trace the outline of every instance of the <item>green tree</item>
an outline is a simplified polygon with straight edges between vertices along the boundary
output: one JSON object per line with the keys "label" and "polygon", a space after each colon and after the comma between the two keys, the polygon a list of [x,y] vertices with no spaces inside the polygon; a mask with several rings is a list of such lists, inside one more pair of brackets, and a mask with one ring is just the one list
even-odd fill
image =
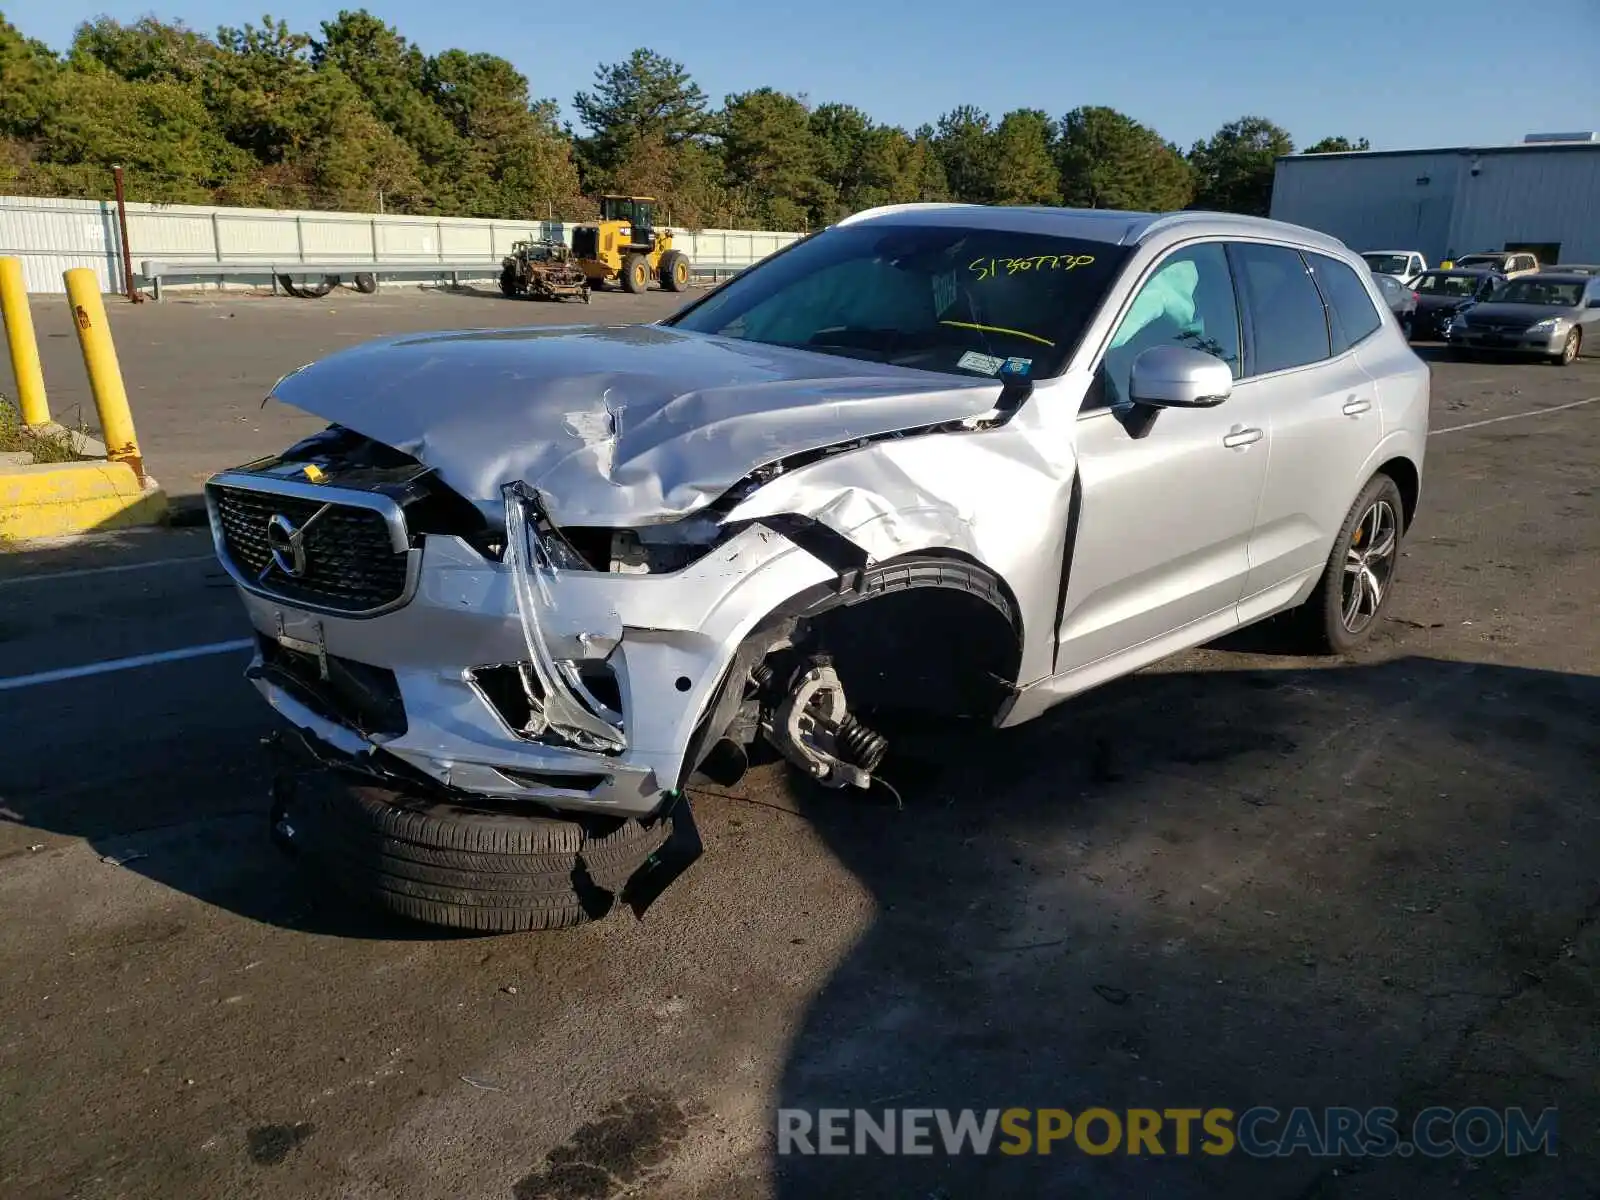
{"label": "green tree", "polygon": [[1054,205],[1060,201],[1059,175],[1055,157],[1056,128],[1049,116],[1041,110],[1019,109],[1004,115],[994,135],[996,167],[992,193],[992,202],[1004,205]]}
{"label": "green tree", "polygon": [[721,116],[720,129],[728,183],[759,199],[759,215],[778,229],[797,230],[828,219],[836,193],[821,178],[822,157],[810,121],[811,116],[801,99],[767,88],[727,97]]}
{"label": "green tree", "polygon": [[614,170],[628,154],[632,143],[652,137],[667,146],[674,146],[708,131],[707,97],[682,64],[646,49],[636,49],[626,61],[598,66],[593,91],[578,92],[574,98],[574,109],[592,134],[582,145],[586,159],[601,171]]}
{"label": "green tree", "polygon": [[445,163],[455,182],[455,207],[466,215],[540,217],[572,212],[580,189],[569,143],[557,127],[555,101],[530,99],[528,81],[502,57],[450,50],[429,61],[427,75],[431,93],[459,139],[457,155]]}
{"label": "green tree", "polygon": [[1188,156],[1197,176],[1196,206],[1206,209],[1262,216],[1269,214],[1276,158],[1293,153],[1293,142],[1288,132],[1265,118],[1250,116],[1226,124],[1211,138],[1195,143]]}
{"label": "green tree", "polygon": [[1058,159],[1064,203],[1076,207],[1162,212],[1183,209],[1194,198],[1194,172],[1178,150],[1149,128],[1114,109],[1101,106],[1077,107],[1062,117]]}
{"label": "green tree", "polygon": [[179,23],[166,23],[148,15],[127,26],[104,16],[77,27],[67,61],[79,71],[99,66],[129,82],[162,81],[190,84],[200,81],[215,66],[221,50],[212,39]]}
{"label": "green tree", "polygon": [[851,105],[832,103],[818,106],[810,113],[809,124],[816,146],[818,175],[832,195],[831,211],[823,219],[834,219],[862,207],[861,198],[867,188],[870,169],[868,159],[885,133],[861,110]]}
{"label": "green tree", "polygon": [[1312,154],[1363,151],[1370,150],[1370,144],[1367,138],[1363,137],[1353,141],[1341,136],[1324,137],[1299,153]]}
{"label": "green tree", "polygon": [[433,169],[459,154],[458,138],[450,121],[431,96],[428,58],[394,29],[364,10],[341,11],[334,20],[321,23],[322,39],[311,44],[311,61],[318,70],[337,68],[357,87],[375,116],[410,146],[427,168]]}
{"label": "green tree", "polygon": [[974,203],[991,203],[997,192],[998,144],[990,117],[972,105],[959,107],[941,116],[931,140],[941,165],[946,186],[953,199]]}
{"label": "green tree", "polygon": [[129,199],[180,203],[208,201],[217,187],[250,168],[251,158],[223,137],[194,89],[168,81],[130,82],[103,70],[73,73],[69,102],[58,105],[52,115],[49,135],[35,160],[39,184],[52,183],[71,194],[103,195],[113,164],[126,165]]}
{"label": "green tree", "polygon": [[56,107],[58,99],[57,81],[62,69],[59,59],[42,43],[25,37],[0,14],[0,136],[27,140],[41,134],[46,120]]}
{"label": "green tree", "polygon": [[691,228],[737,227],[754,223],[754,215],[743,215],[738,198],[724,186],[721,154],[714,148],[691,140],[671,146],[660,133],[632,140],[625,157],[610,176],[610,186],[623,193],[655,196],[663,202],[662,220],[669,224]]}

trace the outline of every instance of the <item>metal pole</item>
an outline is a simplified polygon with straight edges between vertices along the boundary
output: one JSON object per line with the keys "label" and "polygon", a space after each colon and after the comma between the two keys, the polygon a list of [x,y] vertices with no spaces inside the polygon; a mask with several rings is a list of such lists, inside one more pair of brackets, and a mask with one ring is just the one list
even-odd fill
{"label": "metal pole", "polygon": [[0,311],[3,315],[11,362],[16,382],[18,403],[23,424],[32,426],[48,423],[50,419],[37,343],[26,290],[21,259],[13,257],[0,258]]}
{"label": "metal pole", "polygon": [[116,353],[95,272],[89,268],[73,268],[63,274],[74,318],[74,322],[98,412],[108,460],[127,463],[142,482],[144,475],[143,462]]}
{"label": "metal pole", "polygon": [[125,296],[131,302],[139,302],[141,298],[134,285],[126,211],[123,166],[115,165],[112,169],[113,173],[115,197],[117,209]]}

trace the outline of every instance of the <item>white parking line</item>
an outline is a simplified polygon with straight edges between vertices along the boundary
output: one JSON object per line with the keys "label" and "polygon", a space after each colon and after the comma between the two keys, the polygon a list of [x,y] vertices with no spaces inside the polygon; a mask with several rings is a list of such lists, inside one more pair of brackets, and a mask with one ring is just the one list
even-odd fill
{"label": "white parking line", "polygon": [[134,571],[206,561],[217,562],[215,554],[202,554],[115,565],[74,569],[0,579],[0,588],[14,585]]}
{"label": "white parking line", "polygon": [[27,675],[0,678],[0,691],[13,690],[172,662],[251,649],[255,644],[254,639],[237,639],[229,641],[192,646],[178,649],[99,662]]}
{"label": "white parking line", "polygon": [[1552,413],[1600,402],[1600,395],[1567,403],[1520,413],[1505,415],[1442,429],[1431,430],[1429,436],[1472,429],[1497,423]]}

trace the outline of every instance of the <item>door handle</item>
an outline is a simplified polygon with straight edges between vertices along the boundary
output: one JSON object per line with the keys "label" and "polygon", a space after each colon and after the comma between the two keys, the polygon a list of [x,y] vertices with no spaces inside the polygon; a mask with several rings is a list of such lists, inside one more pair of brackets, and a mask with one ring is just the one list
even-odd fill
{"label": "door handle", "polygon": [[1264,437],[1264,431],[1259,428],[1243,428],[1228,433],[1223,439],[1224,446],[1230,448],[1242,448],[1260,440]]}
{"label": "door handle", "polygon": [[1356,416],[1368,411],[1372,406],[1371,400],[1363,397],[1351,397],[1342,406],[1343,413],[1352,416]]}

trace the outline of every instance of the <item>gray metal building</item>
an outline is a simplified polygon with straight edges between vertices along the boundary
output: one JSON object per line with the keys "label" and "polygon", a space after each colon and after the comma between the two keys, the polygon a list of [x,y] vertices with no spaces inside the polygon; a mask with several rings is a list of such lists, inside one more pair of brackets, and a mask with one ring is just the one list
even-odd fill
{"label": "gray metal building", "polygon": [[1355,250],[1416,249],[1431,262],[1480,250],[1530,249],[1544,262],[1600,262],[1600,133],[1531,135],[1523,144],[1410,151],[1377,151],[1283,156],[1277,160],[1270,216],[1333,234]]}

